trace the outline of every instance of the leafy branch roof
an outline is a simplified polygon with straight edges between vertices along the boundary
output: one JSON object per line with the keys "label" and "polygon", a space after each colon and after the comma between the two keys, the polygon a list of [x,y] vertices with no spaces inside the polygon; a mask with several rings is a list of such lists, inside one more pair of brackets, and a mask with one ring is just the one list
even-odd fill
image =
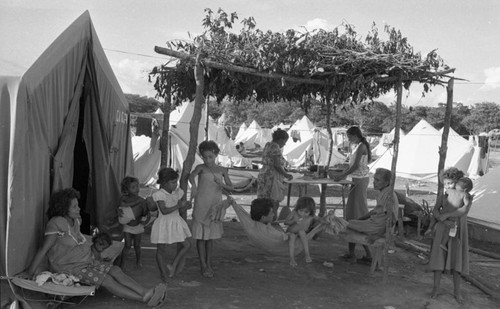
{"label": "leafy branch roof", "polygon": [[[167,91],[172,91],[177,101],[194,98],[195,90],[193,67],[195,57],[199,54],[205,66],[206,93],[216,96],[218,100],[228,97],[239,101],[253,95],[259,101],[269,101],[282,99],[291,100],[301,100],[305,97],[328,97],[338,104],[348,101],[357,102],[374,99],[392,90],[401,81],[407,90],[414,80],[423,84],[423,92],[429,91],[429,86],[445,84],[453,71],[434,50],[424,57],[411,46],[401,32],[389,26],[384,26],[384,33],[388,39],[382,39],[375,24],[367,35],[362,39],[350,24],[343,25],[343,29],[306,31],[302,33],[295,30],[289,30],[282,32],[263,31],[256,28],[256,23],[252,17],[242,20],[242,28],[239,33],[229,32],[238,17],[235,12],[229,15],[220,9],[215,13],[209,9],[205,9],[207,14],[203,22],[206,31],[191,42],[167,41],[167,46],[170,51],[177,51],[175,61],[154,68],[151,73],[155,80],[155,87],[159,96],[164,97]],[[156,47],[156,51],[167,50]]]}

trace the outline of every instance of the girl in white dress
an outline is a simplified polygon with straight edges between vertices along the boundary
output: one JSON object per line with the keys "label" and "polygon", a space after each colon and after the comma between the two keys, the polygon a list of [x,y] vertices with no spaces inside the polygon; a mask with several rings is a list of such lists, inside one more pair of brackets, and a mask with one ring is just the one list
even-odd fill
{"label": "girl in white dress", "polygon": [[[183,190],[177,187],[177,183],[179,175],[176,171],[170,168],[163,168],[159,170],[157,183],[161,186],[159,190],[152,194],[152,199],[156,202],[159,214],[152,227],[151,234],[151,243],[157,244],[156,260],[159,268],[162,280],[166,282],[166,273],[168,269],[169,278],[181,272],[184,266],[186,254],[189,250],[191,245],[188,239],[192,235],[186,222],[180,215],[179,210],[186,210],[192,207],[190,203],[181,200],[184,194]],[[167,257],[167,245],[177,243],[177,252],[171,265],[166,263]]]}

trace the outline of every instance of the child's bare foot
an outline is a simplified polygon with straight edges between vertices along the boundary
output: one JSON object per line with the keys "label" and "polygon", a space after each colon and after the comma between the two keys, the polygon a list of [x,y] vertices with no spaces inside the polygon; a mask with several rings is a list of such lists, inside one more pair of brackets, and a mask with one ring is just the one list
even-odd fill
{"label": "child's bare foot", "polygon": [[456,300],[459,304],[463,304],[464,302],[464,300],[460,292],[455,292],[455,295],[454,296]]}
{"label": "child's bare foot", "polygon": [[293,267],[297,267],[298,264],[297,263],[295,260],[291,260],[290,262],[290,266]]}
{"label": "child's bare foot", "polygon": [[312,263],[312,258],[310,257],[306,257],[305,260],[306,263]]}
{"label": "child's bare foot", "polygon": [[207,267],[208,270],[211,274],[213,277],[215,274],[215,273],[214,269],[210,266]]}
{"label": "child's bare foot", "polygon": [[214,274],[213,271],[212,271],[207,268],[206,268],[202,270],[202,276],[208,278],[212,278]]}
{"label": "child's bare foot", "polygon": [[138,262],[137,264],[136,262],[136,269],[142,269],[142,263]]}
{"label": "child's bare foot", "polygon": [[174,265],[168,264],[166,266],[169,272],[169,276],[170,278],[174,277],[175,273],[175,268],[172,266]]}
{"label": "child's bare foot", "polygon": [[438,296],[438,292],[437,289],[433,289],[431,293],[431,298],[434,299]]}

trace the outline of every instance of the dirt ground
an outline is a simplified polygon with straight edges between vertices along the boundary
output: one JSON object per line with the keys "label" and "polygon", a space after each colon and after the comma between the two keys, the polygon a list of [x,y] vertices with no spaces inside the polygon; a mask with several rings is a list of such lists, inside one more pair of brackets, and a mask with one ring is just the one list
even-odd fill
{"label": "dirt ground", "polygon": [[[486,294],[473,284],[463,281],[462,289],[466,304],[459,305],[453,297],[453,284],[450,275],[443,275],[440,295],[435,299],[430,298],[434,274],[425,270],[425,255],[396,246],[391,247],[388,255],[389,271],[388,283],[382,284],[382,271],[370,274],[369,265],[358,263],[350,264],[339,257],[346,252],[347,243],[333,236],[322,235],[310,244],[313,263],[305,264],[303,254],[298,257],[298,268],[290,268],[288,257],[270,255],[250,243],[233,212],[228,211],[224,225],[224,237],[215,242],[213,259],[216,273],[212,279],[201,276],[194,240],[183,273],[168,281],[168,300],[161,308],[198,308],[202,309],[217,308],[365,308],[440,308],[500,308],[500,300]],[[156,248],[149,242],[149,234],[144,234],[142,249],[142,269],[130,269],[129,274],[140,283],[147,287],[152,287],[161,281],[155,259]],[[471,253],[471,273],[485,282],[496,291],[500,291],[500,261]],[[105,290],[98,290],[95,297],[88,297],[77,308],[139,308],[145,305],[115,297]],[[398,179],[396,190],[403,190],[408,182],[412,199],[420,203],[424,198],[433,206],[437,184],[424,184]],[[340,205],[340,189],[329,186],[327,193],[327,204]],[[255,195],[248,193],[234,196],[239,204],[248,205]],[[500,254],[499,246],[485,244],[486,250]],[[368,196],[370,205],[374,205],[376,193],[370,188]],[[307,194],[318,197],[317,186],[312,186]],[[415,230],[410,227],[407,239],[415,238]],[[169,246],[169,258],[173,259],[175,247]],[[132,249],[126,261],[133,263],[134,256]],[[297,197],[298,193],[295,189],[292,193],[292,204]],[[358,258],[364,254],[360,246],[357,250]],[[324,262],[333,262],[333,267],[324,266]],[[427,240],[420,240],[424,245]]]}

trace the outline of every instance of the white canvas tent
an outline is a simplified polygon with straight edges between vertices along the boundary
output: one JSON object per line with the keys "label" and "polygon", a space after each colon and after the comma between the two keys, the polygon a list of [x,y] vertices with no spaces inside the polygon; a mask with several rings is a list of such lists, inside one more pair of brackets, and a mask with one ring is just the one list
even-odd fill
{"label": "white canvas tent", "polygon": [[[379,157],[381,156],[391,148],[390,144],[393,142],[395,133],[395,129],[393,129],[388,133],[384,133],[380,139],[377,145],[377,146],[372,149],[372,155],[375,156]],[[405,136],[405,132],[404,131],[400,129],[400,140]]]}
{"label": "white canvas tent", "polygon": [[[314,164],[326,166],[328,161],[329,147],[329,136],[322,130],[318,129],[314,129],[311,134],[306,140],[293,142],[292,138],[288,140],[283,149],[283,156],[291,166],[296,168],[306,163],[307,158],[311,156]],[[331,166],[345,162],[346,157],[337,151],[335,145],[332,150],[330,165]]]}
{"label": "white canvas tent", "polygon": [[[190,136],[189,128],[191,119],[194,111],[194,103],[184,102],[183,104],[171,112],[169,134],[170,138],[169,153],[169,157],[171,161],[171,167],[178,170],[182,170],[183,162],[187,155]],[[158,170],[161,163],[161,152],[159,146],[159,136],[155,135],[151,138],[143,136],[133,136],[132,141],[134,156],[134,170],[141,184],[148,185],[152,185],[156,184]],[[236,149],[234,141],[230,140],[226,133],[224,128],[219,126],[209,116],[208,139],[215,141],[218,145],[221,151],[218,157],[220,165],[228,167],[230,166],[243,167],[251,166],[251,161],[241,156]],[[207,119],[206,109],[203,108],[198,131],[198,144],[205,140],[205,130]],[[194,167],[198,164],[202,163],[201,157],[196,153]]]}
{"label": "white canvas tent", "polygon": [[[64,31],[55,40],[41,55],[34,55],[30,66],[20,74],[15,74],[6,67],[0,67],[0,125],[2,129],[0,159],[0,221],[1,271],[10,277],[26,268],[43,238],[49,197],[54,190],[75,186],[83,194],[79,205],[89,213],[93,224],[101,226],[105,220],[115,213],[117,201],[120,195],[119,183],[124,176],[132,172],[132,158],[128,120],[129,116],[128,105],[99,41],[88,12],[85,12]],[[1,57],[16,56],[15,46],[11,46],[12,53]],[[43,31],[43,24],[32,35]]]}
{"label": "white canvas tent", "polygon": [[[485,173],[487,169],[486,164],[487,166],[487,158],[481,158],[481,147],[474,145],[474,142],[464,138],[455,131],[450,127],[449,132],[449,140],[453,140],[458,143],[462,143],[466,142],[470,144],[473,148],[473,154],[471,157],[470,162],[468,166],[464,171],[470,178],[475,179],[479,178],[483,174]],[[439,131],[441,134],[443,131],[443,127]]]}
{"label": "white canvas tent", "polygon": [[305,114],[301,119],[298,120],[290,127],[289,132],[290,138],[293,139],[301,141],[305,141],[311,138],[313,134],[312,130],[316,127],[314,125]]}
{"label": "white canvas tent", "polygon": [[277,130],[278,128],[285,131],[289,130],[290,125],[286,125],[282,122],[278,125],[276,125],[271,128],[272,133],[273,132]]}
{"label": "white canvas tent", "polygon": [[[400,140],[398,158],[396,170],[397,176],[423,181],[437,182],[437,173],[439,158],[439,148],[441,145],[441,133],[424,120],[422,119],[407,135]],[[451,137],[448,141],[448,149],[444,168],[452,166],[456,167],[464,171],[468,169],[473,152],[473,146],[467,141],[461,141]],[[393,152],[392,148],[370,165],[370,171],[374,172],[378,167],[391,169]]]}
{"label": "white canvas tent", "polygon": [[242,137],[247,128],[246,124],[243,122],[240,126],[238,131],[234,139],[235,141],[241,139],[241,135]]}
{"label": "white canvas tent", "polygon": [[482,225],[488,227],[500,230],[500,167],[491,168],[488,173],[474,181],[474,187],[470,194],[474,194],[473,204],[468,214],[468,220]]}
{"label": "white canvas tent", "polygon": [[[271,129],[265,129],[261,128],[259,124],[254,120],[252,122],[244,132],[241,136],[238,131],[238,137],[235,140],[235,144],[243,143],[246,149],[253,149],[257,147],[257,145],[263,148],[267,142],[272,141],[272,135]],[[240,129],[241,131],[241,126]]]}

